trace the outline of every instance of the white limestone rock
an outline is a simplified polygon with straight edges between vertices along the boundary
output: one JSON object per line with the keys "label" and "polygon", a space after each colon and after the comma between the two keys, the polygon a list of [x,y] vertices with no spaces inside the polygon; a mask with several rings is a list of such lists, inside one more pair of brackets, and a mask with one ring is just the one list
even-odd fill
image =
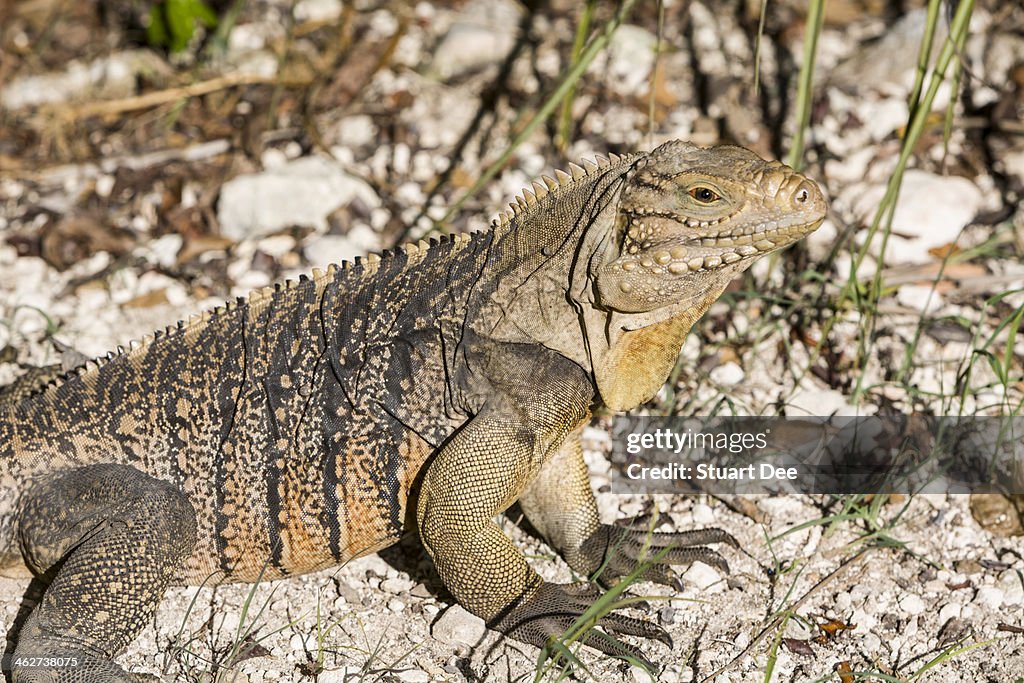
{"label": "white limestone rock", "polygon": [[447,80],[501,62],[514,46],[522,9],[519,4],[510,0],[472,0],[464,6],[434,53],[431,71],[443,80]]}
{"label": "white limestone rock", "polygon": [[358,197],[370,207],[379,206],[379,198],[364,181],[349,174],[338,164],[324,157],[310,156],[281,164],[261,173],[241,175],[234,178],[223,185],[218,206],[218,218],[223,236],[237,241],[256,236],[270,234],[291,226],[309,227],[319,231],[327,230],[327,218],[334,211]]}
{"label": "white limestone rock", "polygon": [[[955,176],[942,176],[912,168],[905,173],[893,218],[892,230],[886,249],[885,260],[888,265],[927,262],[935,259],[928,250],[956,242],[961,232],[976,216],[982,205],[982,193],[976,185],[966,178]],[[870,223],[885,192],[885,187],[880,184],[861,190],[853,208],[855,213],[866,225]],[[881,235],[876,235],[872,243],[872,253],[876,254],[882,242]]]}

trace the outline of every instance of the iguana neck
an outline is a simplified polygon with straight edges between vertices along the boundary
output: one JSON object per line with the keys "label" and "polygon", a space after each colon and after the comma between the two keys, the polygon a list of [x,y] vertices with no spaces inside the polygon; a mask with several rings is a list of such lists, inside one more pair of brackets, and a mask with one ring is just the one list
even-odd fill
{"label": "iguana neck", "polygon": [[572,360],[589,372],[593,370],[583,327],[584,318],[580,299],[590,300],[582,291],[591,286],[589,272],[594,255],[615,238],[615,208],[617,195],[636,155],[630,155],[584,169],[573,166],[574,177],[549,182],[553,189],[542,188],[535,182],[533,192],[527,191],[510,212],[502,215],[494,225],[494,236],[484,273],[469,306],[470,324],[476,332],[495,341],[540,344]]}
{"label": "iguana neck", "polygon": [[616,410],[630,409],[649,399],[666,380],[689,329],[718,296],[728,280],[669,306],[638,314],[621,313],[599,305],[595,273],[618,250],[619,233],[618,200],[625,178],[639,155],[632,155],[595,169],[546,193],[538,187],[497,222],[484,276],[470,305],[469,314],[473,330],[492,340],[515,343],[540,344],[575,362],[591,375],[603,403]]}

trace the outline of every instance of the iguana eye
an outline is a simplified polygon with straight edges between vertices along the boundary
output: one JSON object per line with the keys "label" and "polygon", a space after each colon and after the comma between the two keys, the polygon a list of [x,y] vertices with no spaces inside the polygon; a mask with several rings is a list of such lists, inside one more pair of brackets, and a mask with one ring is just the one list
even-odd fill
{"label": "iguana eye", "polygon": [[703,186],[698,186],[690,189],[688,192],[691,196],[699,202],[705,204],[710,204],[720,199],[721,199],[720,195],[710,188]]}

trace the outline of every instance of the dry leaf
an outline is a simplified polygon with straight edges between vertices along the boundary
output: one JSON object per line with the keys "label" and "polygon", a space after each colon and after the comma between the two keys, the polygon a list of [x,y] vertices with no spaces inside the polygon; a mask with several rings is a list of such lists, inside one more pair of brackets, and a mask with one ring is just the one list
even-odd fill
{"label": "dry leaf", "polygon": [[98,252],[105,251],[116,257],[126,253],[134,246],[135,238],[129,231],[111,226],[106,222],[88,215],[71,215],[64,218],[44,232],[41,242],[41,256],[51,265],[62,272],[72,265]]}
{"label": "dry leaf", "polygon": [[786,648],[795,654],[810,656],[814,656],[814,652],[811,646],[810,641],[801,639],[783,638],[782,641]]}
{"label": "dry leaf", "polygon": [[834,638],[839,631],[848,630],[852,630],[856,628],[856,626],[852,624],[848,624],[837,620],[831,620],[822,624],[818,624],[818,627],[830,638]]}
{"label": "dry leaf", "polygon": [[1021,512],[1010,497],[1000,494],[972,494],[970,498],[970,509],[973,517],[982,528],[998,536],[1007,537],[1024,535],[1024,522]]}
{"label": "dry leaf", "polygon": [[839,676],[841,683],[852,683],[854,680],[852,667],[848,661],[842,661],[837,664],[834,669],[835,673]]}
{"label": "dry leaf", "polygon": [[166,288],[161,288],[137,296],[121,304],[123,308],[148,308],[169,303],[166,293]]}

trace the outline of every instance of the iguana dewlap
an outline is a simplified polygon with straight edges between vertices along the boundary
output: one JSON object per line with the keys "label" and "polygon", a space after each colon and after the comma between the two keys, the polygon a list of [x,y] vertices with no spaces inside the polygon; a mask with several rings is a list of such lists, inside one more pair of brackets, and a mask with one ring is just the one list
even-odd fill
{"label": "iguana dewlap", "polygon": [[[446,586],[464,607],[513,637],[538,646],[561,633],[595,600],[597,588],[544,583],[492,519],[517,500],[531,522],[577,573],[589,576],[604,564],[602,583],[632,571],[647,532],[600,524],[578,438],[594,404],[627,411],[650,398],[665,382],[687,332],[735,276],[763,254],[788,245],[817,228],[826,213],[819,187],[797,172],[738,147],[701,148],[673,141],[653,151],[605,160],[538,182],[485,232],[406,246],[263,291],[177,326],[43,388],[0,397],[0,567],[25,566],[51,583],[17,636],[16,657],[74,656],[77,668],[14,668],[14,681],[140,681],[112,662],[150,619],[167,585],[216,579],[250,581],[315,571],[385,547],[415,528]],[[724,567],[724,560],[703,544],[732,541],[726,532],[713,529],[654,535],[653,550],[673,547],[645,577],[671,582],[669,565],[699,560]],[[653,623],[612,613],[598,624],[607,633],[669,640]],[[612,636],[592,636],[587,643],[609,654],[640,656],[640,650]]]}

